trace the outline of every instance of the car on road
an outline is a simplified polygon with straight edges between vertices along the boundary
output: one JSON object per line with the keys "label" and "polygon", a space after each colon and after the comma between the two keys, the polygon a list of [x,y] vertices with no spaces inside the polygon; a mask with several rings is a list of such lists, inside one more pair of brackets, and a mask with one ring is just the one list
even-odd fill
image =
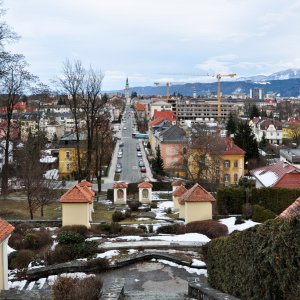
{"label": "car on road", "polygon": [[140,170],[142,173],[146,173],[146,168],[145,167],[141,167]]}
{"label": "car on road", "polygon": [[141,149],[139,145],[137,145],[136,148],[137,151],[141,151]]}
{"label": "car on road", "polygon": [[125,126],[124,125],[123,130],[126,130],[128,128]]}
{"label": "car on road", "polygon": [[144,160],[140,160],[138,164],[140,168],[141,167],[145,167],[145,165],[143,161]]}
{"label": "car on road", "polygon": [[138,151],[137,154],[138,157],[142,157],[142,152]]}
{"label": "car on road", "polygon": [[122,165],[121,164],[117,164],[116,167],[115,173],[116,172],[117,173],[121,173],[122,171]]}
{"label": "car on road", "polygon": [[119,147],[123,147],[124,146],[124,142],[120,142]]}
{"label": "car on road", "polygon": [[120,158],[122,158],[123,152],[118,152],[118,153],[117,157]]}

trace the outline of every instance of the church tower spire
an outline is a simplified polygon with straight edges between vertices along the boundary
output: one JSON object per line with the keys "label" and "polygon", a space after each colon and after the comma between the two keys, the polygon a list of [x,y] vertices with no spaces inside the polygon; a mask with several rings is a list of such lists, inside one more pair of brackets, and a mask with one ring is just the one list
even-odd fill
{"label": "church tower spire", "polygon": [[129,104],[130,104],[129,88],[129,85],[128,76],[126,79],[125,91],[125,95],[126,103]]}

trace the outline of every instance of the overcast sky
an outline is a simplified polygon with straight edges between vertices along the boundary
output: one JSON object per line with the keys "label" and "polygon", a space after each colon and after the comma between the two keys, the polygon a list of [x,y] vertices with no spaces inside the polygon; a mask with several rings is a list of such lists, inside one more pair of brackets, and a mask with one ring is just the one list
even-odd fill
{"label": "overcast sky", "polygon": [[31,71],[46,83],[60,74],[63,62],[68,58],[79,59],[87,66],[91,65],[96,69],[101,69],[105,74],[102,90],[123,89],[128,75],[130,86],[153,85],[153,81],[168,81],[201,82],[207,78],[190,76],[190,74],[223,73],[233,72],[241,76],[268,74],[289,68],[300,68],[300,0],[295,0],[3,0],[3,6],[7,9],[5,20],[22,38],[8,47],[14,52],[24,54],[29,62]]}

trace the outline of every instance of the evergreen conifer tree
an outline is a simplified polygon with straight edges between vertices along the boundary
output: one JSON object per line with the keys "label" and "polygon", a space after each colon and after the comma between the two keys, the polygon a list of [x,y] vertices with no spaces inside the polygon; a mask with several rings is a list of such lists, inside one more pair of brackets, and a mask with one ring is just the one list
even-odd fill
{"label": "evergreen conifer tree", "polygon": [[245,162],[249,160],[250,159],[259,159],[258,143],[257,142],[253,132],[252,131],[250,126],[245,122],[240,122],[238,125],[237,130],[235,134],[234,139],[235,144],[241,148],[246,152],[245,155]]}
{"label": "evergreen conifer tree", "polygon": [[266,138],[265,132],[263,132],[263,135],[260,142],[259,141],[259,146],[262,150],[263,149],[268,145],[268,142]]}
{"label": "evergreen conifer tree", "polygon": [[252,105],[250,112],[250,119],[253,119],[255,117],[259,117],[260,115],[260,113],[257,106],[255,105],[256,104]]}
{"label": "evergreen conifer tree", "polygon": [[236,123],[232,114],[233,113],[230,113],[229,118],[227,124],[226,123],[227,136],[231,136],[230,135],[235,133],[236,131]]}
{"label": "evergreen conifer tree", "polygon": [[152,167],[154,172],[159,175],[165,175],[164,167],[163,162],[161,155],[160,147],[159,144],[156,150],[156,156],[152,163]]}

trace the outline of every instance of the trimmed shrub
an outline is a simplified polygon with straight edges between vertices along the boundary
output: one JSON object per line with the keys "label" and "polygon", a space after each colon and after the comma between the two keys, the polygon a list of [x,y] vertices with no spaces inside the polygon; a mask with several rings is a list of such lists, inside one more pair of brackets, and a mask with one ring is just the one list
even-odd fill
{"label": "trimmed shrub", "polygon": [[253,212],[252,219],[254,222],[258,222],[261,223],[266,221],[270,219],[274,219],[276,216],[276,214],[271,211],[270,210],[265,208],[262,206],[258,205],[254,205],[253,208]]}
{"label": "trimmed shrub", "polygon": [[122,228],[120,224],[116,222],[112,222],[110,225],[110,229],[109,230],[110,234],[117,234],[121,231],[121,227]]}
{"label": "trimmed shrub", "polygon": [[242,215],[247,219],[251,218],[252,216],[253,211],[252,206],[250,203],[246,203],[242,205]]}
{"label": "trimmed shrub", "polygon": [[156,202],[151,202],[150,205],[151,209],[157,209],[158,206]]}
{"label": "trimmed shrub", "polygon": [[130,201],[129,200],[128,205],[132,212],[133,211],[138,211],[139,208],[141,204],[139,201]]}
{"label": "trimmed shrub", "polygon": [[97,258],[95,259],[87,260],[85,264],[87,266],[90,268],[95,269],[95,271],[103,271],[108,269],[110,264],[109,265],[109,261],[105,258]]}
{"label": "trimmed shrub", "polygon": [[92,225],[92,228],[91,229],[94,234],[108,234],[110,230],[110,224],[99,224],[95,225]]}
{"label": "trimmed shrub", "polygon": [[115,222],[119,222],[125,219],[125,215],[120,211],[116,210],[112,215],[112,221]]}
{"label": "trimmed shrub", "polygon": [[178,224],[174,224],[172,225],[168,225],[162,226],[157,228],[157,233],[160,234],[178,234],[179,228],[183,226],[183,225]]}
{"label": "trimmed shrub", "polygon": [[211,239],[228,235],[228,229],[226,225],[222,224],[217,221],[213,220],[205,220],[203,221],[194,221],[186,224],[185,227],[185,232],[188,233],[199,233],[205,235]]}
{"label": "trimmed shrub", "polygon": [[56,240],[57,240],[59,244],[69,244],[80,243],[84,242],[85,238],[84,236],[76,232],[68,231],[62,231],[58,233]]}
{"label": "trimmed shrub", "polygon": [[131,209],[127,209],[124,214],[125,216],[125,218],[130,218],[132,214],[132,213]]}
{"label": "trimmed shrub", "polygon": [[92,256],[93,255],[97,252],[98,244],[96,241],[85,241],[87,242],[68,244],[60,244],[56,246],[54,250],[49,250],[46,255],[45,259],[48,265],[65,262],[79,258],[83,258]]}
{"label": "trimmed shrub", "polygon": [[241,216],[237,216],[235,221],[235,225],[242,224],[244,223],[244,221],[242,217]]}
{"label": "trimmed shrub", "polygon": [[145,233],[145,231],[143,229],[139,228],[137,228],[129,226],[123,226],[122,225],[120,234],[123,235],[140,235]]}
{"label": "trimmed shrub", "polygon": [[50,232],[44,228],[40,228],[40,230],[36,230],[34,231],[28,227],[26,231],[23,226],[21,230],[16,231],[18,232],[13,232],[8,242],[9,246],[15,249],[19,250],[26,249],[35,250],[43,248],[43,247],[52,243],[52,238]]}
{"label": "trimmed shrub", "polygon": [[107,192],[107,199],[113,202],[114,200],[114,190],[112,189],[108,189]]}
{"label": "trimmed shrub", "polygon": [[86,226],[82,225],[67,225],[69,226],[65,226],[61,227],[60,231],[68,231],[75,232],[85,237],[87,237],[89,233],[89,230]]}
{"label": "trimmed shrub", "polygon": [[234,233],[227,237],[224,237],[210,241],[207,245],[207,266],[209,283],[215,288],[228,293],[242,299],[288,299],[286,300],[298,299],[300,294],[300,278],[299,257],[300,241],[299,237],[300,227],[300,217],[290,220],[278,219],[270,220],[261,225],[256,226],[243,231]]}
{"label": "trimmed shrub", "polygon": [[52,286],[52,295],[54,300],[72,300],[81,299],[98,300],[100,297],[102,292],[103,282],[99,276],[95,276],[82,279],[78,278],[65,277],[59,276]]}
{"label": "trimmed shrub", "polygon": [[9,269],[20,269],[27,268],[30,262],[32,262],[34,255],[32,251],[28,250],[19,250],[21,251],[16,251],[11,253],[8,258],[8,263]]}
{"label": "trimmed shrub", "polygon": [[33,225],[28,223],[22,223],[15,226],[14,234],[15,233],[17,233],[22,235],[26,232],[28,231],[32,231],[33,227]]}

